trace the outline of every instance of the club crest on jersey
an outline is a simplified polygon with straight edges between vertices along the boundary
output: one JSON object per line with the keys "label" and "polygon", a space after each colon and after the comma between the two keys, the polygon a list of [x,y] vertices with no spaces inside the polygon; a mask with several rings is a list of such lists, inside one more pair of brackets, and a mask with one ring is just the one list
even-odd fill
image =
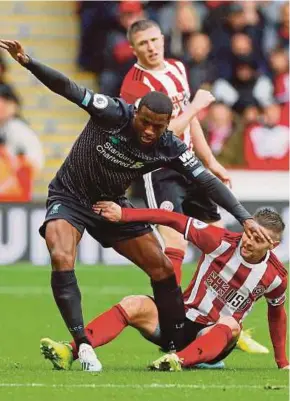
{"label": "club crest on jersey", "polygon": [[203,229],[209,226],[208,225],[208,224],[201,221],[197,219],[193,219],[192,223],[195,228],[198,229]]}
{"label": "club crest on jersey", "polygon": [[262,296],[264,293],[266,289],[263,285],[259,285],[257,286],[253,289],[252,294],[255,299]]}
{"label": "club crest on jersey", "polygon": [[95,94],[93,100],[93,105],[98,109],[105,109],[108,105],[108,100],[106,96],[99,94]]}
{"label": "club crest on jersey", "polygon": [[166,210],[168,211],[172,211],[174,210],[174,206],[172,202],[167,200],[165,201],[163,201],[160,205],[160,209]]}
{"label": "club crest on jersey", "polygon": [[110,140],[113,144],[119,144],[120,140],[119,138],[112,136],[111,135]]}

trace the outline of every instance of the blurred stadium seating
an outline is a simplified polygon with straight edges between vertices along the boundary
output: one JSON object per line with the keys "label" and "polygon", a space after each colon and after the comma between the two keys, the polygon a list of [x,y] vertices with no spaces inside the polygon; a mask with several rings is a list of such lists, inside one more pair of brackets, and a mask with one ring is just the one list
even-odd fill
{"label": "blurred stadium seating", "polygon": [[[104,37],[110,32],[108,26],[118,30],[123,28],[118,25],[118,12],[117,2],[111,2],[107,5],[96,2],[66,1],[60,2],[28,1],[0,1],[0,15],[1,37],[5,39],[17,39],[23,44],[28,54],[39,59],[83,85],[95,89],[97,85],[99,73],[83,70],[91,70],[81,63],[80,54],[84,45],[83,36],[86,23],[95,24],[94,35],[86,36],[88,44],[92,48],[97,46],[98,31],[106,29]],[[40,137],[43,144],[46,159],[45,166],[35,183],[34,200],[44,200],[47,190],[47,185],[69,150],[71,145],[87,120],[87,115],[68,101],[52,93],[10,58],[5,55],[7,70],[5,78],[15,89],[22,102],[22,115]],[[231,12],[240,12],[242,2],[183,2],[190,12],[182,14],[185,20],[184,26],[188,28],[188,18],[194,14],[196,21],[192,28],[204,32],[212,42],[212,52],[218,52],[213,40],[213,29],[223,30],[223,24],[227,15],[227,11],[218,11],[229,4],[233,5]],[[219,154],[214,151],[223,164],[237,167],[247,167],[243,158],[243,151],[246,123],[246,112],[234,111],[230,117],[234,122],[234,126],[228,123],[229,132],[220,144]],[[258,20],[246,29],[244,36],[253,39],[253,32],[262,32],[262,36],[272,29],[272,39],[281,31],[285,34],[286,8],[283,12],[283,2],[279,2],[280,6],[275,7],[274,2],[264,3],[255,10]],[[171,26],[175,26],[175,12],[183,5],[173,1],[151,2],[143,2],[145,16],[156,19],[160,23],[168,43],[170,44],[174,35]],[[268,60],[271,49],[269,40],[267,49],[263,49],[262,72],[272,79],[288,79],[287,71],[282,74],[272,70]],[[178,45],[184,46],[183,59],[190,70],[192,63],[186,45],[190,32],[183,32],[183,23],[178,27],[181,41]],[[209,115],[211,125],[210,129],[206,117],[202,122],[210,144],[214,140],[215,126],[210,112]],[[97,49],[102,56],[113,51],[104,45],[102,49]],[[264,118],[262,109],[255,111],[260,121]],[[102,18],[107,20],[103,27],[99,28],[97,22]],[[223,62],[231,67],[231,59],[219,57]],[[210,18],[218,23],[214,25],[207,24]],[[287,107],[287,93],[283,91],[284,101]],[[209,58],[210,65],[218,62]],[[167,52],[173,47],[168,45]],[[177,55],[172,53],[168,55],[173,57]],[[116,74],[122,73],[116,68]],[[84,19],[89,15],[90,20]]]}
{"label": "blurred stadium seating", "polygon": [[[29,55],[37,58],[69,76],[74,80],[86,86],[94,88],[95,84],[94,76],[88,72],[80,72],[75,62],[78,45],[78,19],[75,13],[75,2],[34,2],[0,1],[0,15],[1,37],[5,39],[15,39],[21,41]],[[87,116],[84,112],[62,98],[53,94],[41,84],[30,74],[10,58],[6,57],[8,68],[6,75],[6,80],[14,86],[23,104],[22,113],[33,129],[39,134],[44,145],[46,160],[45,167],[35,183],[34,199],[42,199],[46,195],[47,185],[67,153],[73,141],[87,120]]]}

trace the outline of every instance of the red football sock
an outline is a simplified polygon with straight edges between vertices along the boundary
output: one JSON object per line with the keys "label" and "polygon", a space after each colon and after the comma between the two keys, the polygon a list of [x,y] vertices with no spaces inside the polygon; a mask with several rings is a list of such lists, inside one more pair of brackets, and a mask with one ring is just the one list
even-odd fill
{"label": "red football sock", "polygon": [[[129,319],[127,314],[120,304],[117,304],[110,309],[94,319],[85,327],[85,331],[86,335],[90,342],[93,348],[101,346],[111,341],[119,335],[128,324]],[[73,349],[73,358],[78,360],[78,351],[76,345],[73,340],[70,344]]]}
{"label": "red football sock", "polygon": [[184,251],[181,250],[176,248],[166,247],[164,252],[167,257],[169,258],[173,265],[176,278],[177,284],[180,285],[182,276],[182,269],[181,269],[183,261],[185,255]]}
{"label": "red football sock", "polygon": [[183,366],[189,366],[204,362],[210,362],[220,354],[226,347],[232,339],[232,333],[231,329],[227,326],[223,324],[218,324],[206,334],[199,337],[186,347],[186,348],[179,352],[177,352],[178,357],[183,359]]}

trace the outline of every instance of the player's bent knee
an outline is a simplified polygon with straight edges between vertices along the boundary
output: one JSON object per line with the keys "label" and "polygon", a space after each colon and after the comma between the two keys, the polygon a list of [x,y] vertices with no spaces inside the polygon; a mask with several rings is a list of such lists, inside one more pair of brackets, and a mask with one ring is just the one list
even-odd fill
{"label": "player's bent knee", "polygon": [[234,338],[238,337],[241,331],[241,328],[239,324],[234,318],[229,316],[230,317],[224,317],[219,320],[219,323],[226,325],[231,329],[233,338]]}
{"label": "player's bent knee", "polygon": [[151,279],[155,281],[159,281],[165,279],[170,276],[174,275],[174,269],[172,264],[170,260],[164,255],[163,255],[162,259],[158,265],[152,267],[150,274]]}
{"label": "player's bent knee", "polygon": [[56,219],[48,222],[46,227],[45,234],[45,238],[48,250],[50,254],[52,266],[54,270],[64,270],[73,269],[74,265],[75,257],[76,246],[81,237],[81,236],[77,231],[71,224],[64,220],[60,219]]}
{"label": "player's bent knee", "polygon": [[52,267],[55,269],[60,270],[73,269],[74,263],[74,258],[72,254],[71,256],[71,253],[59,248],[52,248],[51,250],[50,248],[50,252]]}
{"label": "player's bent knee", "polygon": [[186,251],[188,242],[184,239],[183,235],[169,227],[161,226],[158,227],[159,231],[163,239],[166,248],[167,247],[176,248],[181,250]]}
{"label": "player's bent knee", "polygon": [[128,323],[132,325],[134,325],[135,320],[140,318],[140,317],[146,309],[145,305],[144,305],[146,301],[148,298],[147,296],[139,295],[130,295],[132,296],[127,296],[122,299],[119,303],[126,313],[128,317],[129,321]]}

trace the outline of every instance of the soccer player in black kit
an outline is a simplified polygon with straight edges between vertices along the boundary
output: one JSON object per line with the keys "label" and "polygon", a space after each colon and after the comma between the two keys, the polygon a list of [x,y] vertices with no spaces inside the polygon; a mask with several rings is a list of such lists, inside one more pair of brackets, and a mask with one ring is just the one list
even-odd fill
{"label": "soccer player in black kit", "polygon": [[50,254],[52,267],[51,285],[55,301],[67,326],[79,348],[79,357],[84,371],[101,371],[101,364],[97,365],[94,360],[93,351],[85,334],[81,303],[81,296],[74,270],[74,266],[77,246],[85,229],[95,239],[105,247],[112,247],[120,254],[126,257],[142,269],[150,276],[155,300],[158,310],[161,330],[166,335],[168,350],[178,350],[183,338],[183,323],[185,314],[181,291],[176,282],[173,267],[163,252],[149,225],[135,223],[123,224],[111,223],[93,212],[92,207],[98,200],[111,200],[123,207],[133,207],[123,194],[133,181],[145,173],[165,166],[179,172],[206,190],[210,198],[229,212],[244,226],[245,231],[249,236],[256,235],[270,240],[262,227],[258,226],[249,214],[222,182],[206,170],[202,164],[172,132],[167,130],[172,110],[171,100],[164,94],[157,92],[151,92],[141,99],[137,110],[131,105],[120,99],[98,94],[76,84],[60,73],[29,57],[18,41],[0,40],[0,48],[7,50],[13,58],[37,77],[48,88],[84,109],[90,116],[89,121],[76,141],[67,157],[49,186],[46,217],[39,233],[44,237]]}

